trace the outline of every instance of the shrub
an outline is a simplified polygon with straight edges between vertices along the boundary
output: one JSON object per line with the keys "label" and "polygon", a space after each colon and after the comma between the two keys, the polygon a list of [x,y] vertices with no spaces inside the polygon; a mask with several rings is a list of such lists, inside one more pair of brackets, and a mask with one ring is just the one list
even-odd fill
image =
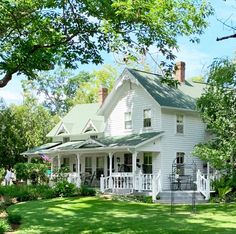
{"label": "shrub", "polygon": [[75,185],[71,183],[67,182],[69,181],[63,180],[65,181],[61,181],[57,182],[53,189],[54,189],[55,194],[56,196],[67,197],[73,196],[78,194],[78,191]]}
{"label": "shrub", "polygon": [[11,230],[10,226],[9,225],[5,219],[0,219],[0,234],[4,234],[6,232]]}
{"label": "shrub", "polygon": [[29,179],[33,182],[31,183],[37,184],[40,182],[44,182],[48,180],[47,174],[46,176],[48,166],[46,164],[32,163],[18,163],[15,165],[16,175],[18,180],[25,180]]}
{"label": "shrub", "polygon": [[95,196],[96,194],[96,190],[93,188],[89,187],[85,185],[82,185],[80,189],[80,195],[83,196]]}
{"label": "shrub", "polygon": [[10,213],[7,218],[9,223],[12,224],[16,224],[20,225],[22,222],[22,216],[19,214]]}
{"label": "shrub", "polygon": [[8,199],[11,200],[12,198],[16,198],[19,202],[31,200],[44,199],[46,199],[56,197],[56,195],[54,192],[54,190],[47,185],[23,185],[15,186],[17,185],[14,185],[10,186],[0,186],[0,195],[1,195],[6,199],[4,200]]}

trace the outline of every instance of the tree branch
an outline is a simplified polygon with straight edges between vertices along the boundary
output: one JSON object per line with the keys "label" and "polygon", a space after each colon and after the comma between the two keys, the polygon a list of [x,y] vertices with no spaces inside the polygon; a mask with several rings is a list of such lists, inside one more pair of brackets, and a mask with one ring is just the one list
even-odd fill
{"label": "tree branch", "polygon": [[232,38],[236,38],[236,34],[231,34],[233,35],[226,36],[219,38],[217,37],[216,41],[226,40],[227,39]]}
{"label": "tree branch", "polygon": [[12,78],[12,75],[15,73],[13,72],[7,72],[4,77],[0,80],[0,88],[5,87]]}

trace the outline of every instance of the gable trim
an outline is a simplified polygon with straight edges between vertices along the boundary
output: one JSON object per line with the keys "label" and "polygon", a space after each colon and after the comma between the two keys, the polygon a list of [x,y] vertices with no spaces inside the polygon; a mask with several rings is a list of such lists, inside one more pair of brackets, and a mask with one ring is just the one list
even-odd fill
{"label": "gable trim", "polygon": [[91,119],[89,119],[82,131],[82,133],[86,133],[86,131],[90,126],[91,124],[94,129],[96,134],[98,132],[97,128],[96,128]]}
{"label": "gable trim", "polygon": [[60,134],[60,130],[61,132],[64,128],[65,132],[63,133],[68,134],[69,132],[65,126],[63,122],[62,122],[58,128],[55,134],[55,136],[60,136],[59,132]]}

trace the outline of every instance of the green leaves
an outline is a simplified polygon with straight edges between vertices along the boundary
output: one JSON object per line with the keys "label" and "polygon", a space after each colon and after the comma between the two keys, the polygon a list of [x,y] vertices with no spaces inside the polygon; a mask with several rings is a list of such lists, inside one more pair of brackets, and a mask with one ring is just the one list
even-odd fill
{"label": "green leaves", "polygon": [[203,159],[210,162],[214,166],[219,169],[225,169],[230,168],[235,170],[236,162],[236,88],[236,64],[232,61],[225,59],[219,59],[214,61],[210,68],[208,79],[208,84],[206,91],[198,101],[197,103],[203,119],[207,126],[208,130],[210,130],[212,134],[212,140],[206,144],[198,145],[195,150],[195,155],[199,155]]}
{"label": "green leaves", "polygon": [[1,59],[0,68],[0,73],[9,75],[3,77],[0,81],[0,87],[4,87],[11,79],[14,74],[20,73],[24,74],[30,79],[37,79],[36,70],[47,70],[56,65],[62,64],[67,68],[76,68],[81,64],[93,63],[97,64],[103,61],[101,53],[105,51],[108,52],[121,52],[128,55],[134,60],[137,53],[142,48],[147,48],[153,45],[158,48],[161,54],[168,60],[175,59],[172,50],[178,47],[176,37],[185,35],[192,36],[193,41],[197,40],[196,35],[201,34],[207,25],[206,18],[212,13],[212,9],[208,3],[204,0],[200,1],[188,0],[170,0],[166,1],[158,0],[151,0],[147,1],[139,0],[107,0],[95,1],[81,0],[83,1],[71,0],[67,1],[61,0],[3,0],[0,5],[0,55]]}

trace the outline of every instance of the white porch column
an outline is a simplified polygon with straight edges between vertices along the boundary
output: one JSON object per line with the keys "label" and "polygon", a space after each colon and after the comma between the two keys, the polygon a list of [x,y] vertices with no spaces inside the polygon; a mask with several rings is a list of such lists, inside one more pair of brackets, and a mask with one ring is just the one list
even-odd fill
{"label": "white porch column", "polygon": [[30,163],[31,163],[31,159],[33,159],[29,156],[28,155],[27,162]]}
{"label": "white porch column", "polygon": [[207,164],[207,179],[210,179],[210,165],[208,161]]}
{"label": "white porch column", "polygon": [[61,157],[58,153],[57,159],[58,157],[58,170],[60,170],[61,166]]}
{"label": "white porch column", "polygon": [[109,152],[109,177],[110,175],[109,182],[109,188],[112,189],[113,189],[113,184],[112,181],[113,183],[112,179],[111,174],[112,176],[112,161],[113,153],[111,152]]}
{"label": "white porch column", "polygon": [[132,171],[134,175],[136,171],[137,159],[137,153],[135,150],[132,154]]}
{"label": "white porch column", "polygon": [[81,184],[81,180],[80,173],[81,173],[80,170],[80,154],[78,153],[76,154],[77,160],[77,174],[78,178],[77,181],[77,185],[79,188]]}
{"label": "white porch column", "polygon": [[51,172],[50,177],[52,180],[53,172],[53,165],[54,157],[52,157],[51,160]]}

